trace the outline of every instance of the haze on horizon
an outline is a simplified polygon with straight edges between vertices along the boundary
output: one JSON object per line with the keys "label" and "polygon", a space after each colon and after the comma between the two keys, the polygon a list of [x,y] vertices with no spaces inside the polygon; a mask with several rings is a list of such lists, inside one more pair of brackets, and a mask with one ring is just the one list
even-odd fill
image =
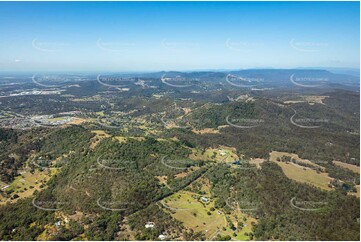
{"label": "haze on horizon", "polygon": [[350,68],[359,68],[360,50],[359,2],[176,2],[0,2],[0,71],[137,71],[265,68],[335,67]]}

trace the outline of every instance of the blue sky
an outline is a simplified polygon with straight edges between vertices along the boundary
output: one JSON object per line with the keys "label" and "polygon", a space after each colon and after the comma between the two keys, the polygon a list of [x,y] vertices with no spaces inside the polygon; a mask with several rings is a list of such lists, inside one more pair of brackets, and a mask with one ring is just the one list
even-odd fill
{"label": "blue sky", "polygon": [[0,2],[0,70],[9,71],[139,71],[217,69],[267,68],[324,67],[359,67],[360,49],[359,2],[31,2]]}

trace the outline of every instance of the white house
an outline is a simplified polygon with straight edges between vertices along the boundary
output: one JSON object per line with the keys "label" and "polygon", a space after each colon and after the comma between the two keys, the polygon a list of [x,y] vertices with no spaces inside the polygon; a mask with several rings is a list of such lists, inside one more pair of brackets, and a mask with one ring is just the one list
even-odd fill
{"label": "white house", "polygon": [[161,235],[163,234],[159,235],[158,239],[159,238],[160,240],[164,240],[168,237],[165,235]]}
{"label": "white house", "polygon": [[57,221],[56,223],[55,221],[55,225],[57,229],[60,227],[61,223],[61,221]]}
{"label": "white house", "polygon": [[222,149],[220,149],[219,152],[221,156],[225,156],[227,153]]}
{"label": "white house", "polygon": [[145,228],[154,228],[155,224],[154,222],[147,222],[145,226]]}
{"label": "white house", "polygon": [[4,190],[8,188],[9,187],[11,186],[8,185],[6,185],[2,187],[1,190]]}

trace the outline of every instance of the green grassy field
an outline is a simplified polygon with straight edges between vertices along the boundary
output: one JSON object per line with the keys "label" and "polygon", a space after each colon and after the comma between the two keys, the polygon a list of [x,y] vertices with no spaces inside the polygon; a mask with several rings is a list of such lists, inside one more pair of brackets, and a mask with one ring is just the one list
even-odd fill
{"label": "green grassy field", "polygon": [[[205,235],[207,240],[215,239],[218,234],[222,236],[229,235],[236,240],[249,240],[249,236],[244,234],[252,232],[252,222],[256,222],[256,220],[238,210],[233,211],[231,214],[226,214],[222,211],[215,209],[212,211],[214,207],[214,202],[211,198],[207,204],[200,200],[202,196],[192,192],[185,191],[181,191],[161,201],[166,211],[170,212],[173,217],[183,223],[185,227],[190,228],[197,232],[202,231]],[[242,221],[245,225],[242,229],[232,230],[227,222],[226,215],[237,228],[237,222]],[[203,196],[210,199],[209,194]],[[232,236],[235,232],[238,236]]]}
{"label": "green grassy field", "polygon": [[209,148],[204,151],[206,152],[202,152],[202,150],[198,149],[192,149],[192,153],[190,156],[191,159],[209,161],[209,160],[216,161],[233,162],[240,159],[239,158],[236,153],[235,155],[235,151],[233,148],[227,147],[222,147],[224,146],[215,149],[213,148]]}
{"label": "green grassy field", "polygon": [[202,231],[206,236],[207,239],[218,230],[227,225],[225,217],[223,214],[219,214],[215,211],[211,212],[211,216],[207,214],[214,205],[213,200],[206,204],[198,200],[201,196],[194,193],[183,191],[176,193],[162,201],[165,206],[170,208],[175,213],[171,215],[178,220],[183,222],[186,227],[194,229],[194,231]]}
{"label": "green grassy field", "polygon": [[[15,194],[19,196],[18,198],[14,199],[7,198],[1,197],[0,205],[1,204],[3,204],[10,201],[10,202],[14,202],[19,199],[27,197],[32,196],[35,190],[40,190],[45,187],[46,182],[49,180],[51,175],[49,176],[47,171],[40,171],[36,170],[33,174],[29,172],[27,172],[21,175],[16,177],[14,181],[10,183],[8,188],[4,190],[7,191],[13,191],[9,194],[11,198]],[[56,171],[53,170],[52,173],[54,174]]]}

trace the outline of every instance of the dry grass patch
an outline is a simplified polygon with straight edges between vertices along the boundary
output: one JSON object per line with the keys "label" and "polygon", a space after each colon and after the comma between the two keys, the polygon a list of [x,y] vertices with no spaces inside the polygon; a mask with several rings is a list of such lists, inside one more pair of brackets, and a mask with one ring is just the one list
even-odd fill
{"label": "dry grass patch", "polygon": [[349,192],[348,195],[353,195],[360,198],[360,185],[355,185],[357,191],[358,192],[354,193]]}
{"label": "dry grass patch", "polygon": [[[185,227],[193,229],[196,233],[200,231],[205,234],[207,239],[208,239],[219,230],[228,225],[224,214],[218,214],[216,210],[214,211],[210,211],[211,207],[214,207],[214,203],[215,202],[211,201],[205,204],[197,199],[201,196],[191,192],[181,191],[163,200],[162,203],[166,211],[171,214],[171,216],[180,221],[183,222]],[[207,213],[210,212],[210,215]]]}
{"label": "dry grass patch", "polygon": [[360,174],[360,167],[355,165],[350,164],[339,161],[333,161],[333,163],[337,166],[348,169],[356,173]]}
{"label": "dry grass patch", "polygon": [[315,170],[307,167],[301,166],[291,162],[283,162],[277,161],[277,158],[281,158],[284,155],[289,156],[296,159],[301,161],[312,165],[319,166],[308,160],[300,159],[297,154],[293,154],[284,152],[278,152],[274,151],[270,153],[270,161],[274,162],[279,165],[282,169],[285,175],[290,179],[297,181],[297,182],[310,184],[325,190],[333,190],[328,185],[333,179],[329,177],[327,173],[319,173]]}
{"label": "dry grass patch", "polygon": [[167,178],[169,177],[165,176],[155,176],[159,181],[160,184],[163,184],[167,186]]}
{"label": "dry grass patch", "polygon": [[287,156],[292,158],[298,161],[300,161],[307,164],[318,167],[323,168],[325,167],[323,167],[310,161],[310,160],[300,158],[297,154],[285,152],[272,151],[270,154],[270,161],[272,161],[276,162],[277,160],[277,158],[281,158],[283,156]]}
{"label": "dry grass patch", "polygon": [[14,181],[10,183],[8,188],[4,189],[6,191],[13,191],[9,194],[11,197],[16,194],[16,195],[20,197],[13,199],[3,197],[0,195],[1,200],[0,201],[0,205],[2,205],[8,202],[12,203],[17,201],[19,199],[28,197],[32,196],[35,190],[41,190],[45,188],[46,186],[47,181],[49,180],[51,176],[55,174],[56,172],[55,170],[51,170],[49,174],[47,170],[42,171],[37,170],[36,169],[34,173],[26,172],[21,175],[16,177]]}
{"label": "dry grass patch", "polygon": [[216,134],[220,133],[219,130],[210,128],[206,128],[201,130],[193,129],[192,128],[192,132],[198,134]]}
{"label": "dry grass patch", "polygon": [[104,139],[109,137],[111,136],[102,130],[92,130],[91,132],[95,134],[95,136],[89,141],[91,141],[90,148],[93,149],[95,148],[98,143],[99,143]]}
{"label": "dry grass patch", "polygon": [[[249,240],[249,237],[244,234],[252,231],[252,224],[257,220],[243,213],[239,210],[235,210],[230,214],[226,214],[222,211],[214,208],[214,201],[210,197],[208,191],[205,195],[201,195],[187,191],[180,191],[165,199],[162,202],[164,209],[176,219],[182,222],[186,228],[192,229],[196,232],[201,232],[205,234],[207,240],[215,239],[218,234],[222,236],[228,235],[235,240]],[[234,231],[230,228],[227,221],[227,216],[237,228],[237,222],[242,222],[246,225],[241,229]],[[199,198],[204,197],[210,199],[209,202],[204,202]],[[236,233],[236,238],[232,235]],[[205,184],[206,188],[207,184]]]}
{"label": "dry grass patch", "polygon": [[329,96],[302,96],[307,102],[312,103],[324,104],[323,101],[325,98],[329,98]]}
{"label": "dry grass patch", "polygon": [[310,105],[318,104],[322,104],[324,105],[323,101],[325,100],[323,99],[330,97],[328,96],[300,96],[300,100],[290,100],[282,102],[285,104],[290,104],[303,103],[307,102]]}
{"label": "dry grass patch", "polygon": [[179,173],[174,176],[175,178],[176,179],[185,177],[191,173],[195,171],[200,169],[200,167],[193,166],[195,167],[191,167],[184,171]]}
{"label": "dry grass patch", "polygon": [[222,162],[220,161],[227,162],[233,162],[240,159],[236,153],[236,149],[232,147],[221,146],[218,148],[210,148],[203,150],[196,148],[192,149],[192,153],[189,156],[190,159],[197,160],[209,161],[213,161]]}
{"label": "dry grass patch", "polygon": [[74,119],[67,124],[70,124],[79,125],[87,121],[86,119],[80,118],[76,118]]}
{"label": "dry grass patch", "polygon": [[276,162],[282,169],[286,176],[289,178],[301,183],[307,183],[315,186],[325,190],[333,190],[328,185],[333,179],[329,177],[327,173],[317,173],[315,170],[308,168],[303,167],[293,163]]}
{"label": "dry grass patch", "polygon": [[261,158],[251,158],[249,161],[250,164],[255,165],[257,165],[255,166],[259,169],[261,169],[261,165],[265,160]]}

